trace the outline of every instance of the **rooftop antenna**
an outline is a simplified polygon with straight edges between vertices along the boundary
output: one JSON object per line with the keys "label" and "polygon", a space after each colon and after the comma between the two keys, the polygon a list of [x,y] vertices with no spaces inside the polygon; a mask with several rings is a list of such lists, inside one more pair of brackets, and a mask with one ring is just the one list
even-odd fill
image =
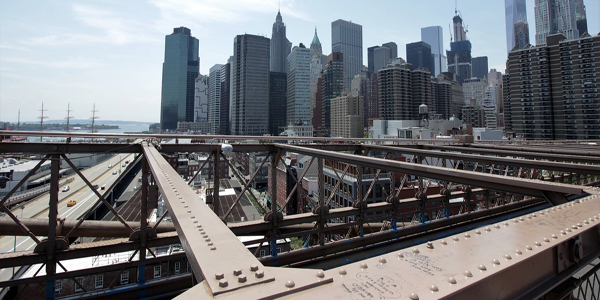
{"label": "rooftop antenna", "polygon": [[70,116],[70,112],[73,110],[70,110],[70,103],[68,103],[67,116],[65,119],[67,120],[67,126],[66,131],[69,132],[69,129],[70,119],[75,118],[72,116]]}
{"label": "rooftop antenna", "polygon": [[18,118],[17,127],[17,131],[20,131],[20,108],[18,111]]}
{"label": "rooftop antenna", "polygon": [[[37,118],[41,119],[40,120],[40,132],[44,131],[43,130],[43,120],[48,118],[48,116],[44,116],[44,112],[48,110],[43,108],[45,107],[44,106],[42,101],[42,109],[40,110],[41,112],[41,116]],[[40,142],[44,141],[43,140],[43,136],[40,136]]]}
{"label": "rooftop antenna", "polygon": [[455,15],[457,15],[457,0],[455,0]]}

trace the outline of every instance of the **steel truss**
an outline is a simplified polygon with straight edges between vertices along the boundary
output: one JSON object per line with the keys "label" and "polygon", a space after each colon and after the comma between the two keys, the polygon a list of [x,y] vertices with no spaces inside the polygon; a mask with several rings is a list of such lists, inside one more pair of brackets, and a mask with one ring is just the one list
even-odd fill
{"label": "steel truss", "polygon": [[[254,173],[248,181],[238,174],[234,174],[244,185],[234,204],[223,209],[225,216],[217,216],[219,201],[213,201],[212,207],[197,200],[197,195],[166,161],[161,153],[186,152],[210,153],[214,169],[212,199],[219,199],[219,164],[224,162],[234,167],[221,150],[221,143],[197,144],[158,144],[155,136],[127,135],[107,135],[113,137],[147,138],[144,142],[131,144],[35,143],[26,144],[0,143],[1,153],[20,152],[42,154],[53,162],[62,157],[73,167],[65,153],[137,153],[142,163],[142,217],[139,223],[125,222],[75,167],[76,174],[99,196],[98,202],[111,209],[119,221],[99,224],[81,219],[76,222],[61,220],[56,209],[58,188],[51,189],[50,214],[47,220],[21,220],[2,204],[12,193],[3,199],[0,208],[7,216],[0,218],[0,235],[27,235],[39,244],[33,252],[0,255],[0,268],[44,263],[47,275],[25,279],[16,279],[0,283],[0,287],[46,281],[46,298],[52,297],[54,279],[76,276],[72,272],[56,273],[61,260],[99,253],[135,250],[139,259],[129,262],[143,275],[145,265],[156,259],[145,257],[155,246],[182,243],[196,280],[203,283],[183,294],[180,298],[275,298],[283,296],[344,298],[350,294],[373,293],[383,297],[400,296],[421,299],[478,295],[482,297],[511,298],[564,292],[563,282],[600,252],[597,223],[600,204],[595,188],[584,187],[598,183],[600,152],[594,150],[560,149],[544,151],[532,146],[513,146],[412,144],[400,146],[377,145],[375,140],[365,144],[326,144],[337,140],[314,139],[325,144],[292,145],[272,143],[254,144],[232,143],[234,152],[269,152],[263,162],[274,172],[284,153],[291,152],[313,156],[309,164],[317,164],[319,179],[318,203],[311,213],[283,216],[291,194],[280,200],[284,205],[278,206],[274,175],[269,183],[272,200],[270,208],[259,207],[265,212],[263,221],[227,224],[223,221],[250,186]],[[334,171],[338,184],[331,187],[331,195],[344,194],[351,198],[352,207],[338,207],[324,195],[323,168],[325,160],[346,163],[346,170]],[[377,169],[371,185],[353,196],[339,184],[347,175],[350,167],[356,168],[355,179],[361,183],[364,168]],[[149,206],[159,194],[165,200],[174,225],[163,222],[147,223]],[[354,255],[358,261],[341,269],[320,270],[316,269],[278,268],[272,266],[327,266],[326,260],[343,255]],[[271,255],[258,258],[237,239],[235,235],[260,235],[265,237],[245,244],[269,244]],[[276,239],[304,237],[307,247],[279,255],[275,250]],[[100,236],[125,237],[102,245],[69,245],[67,237]],[[515,276],[534,264],[567,265],[556,272],[541,268],[528,280]],[[417,179],[416,196],[402,199],[398,195],[412,175]],[[387,191],[379,178],[385,172],[404,174],[400,182],[393,182]],[[379,203],[367,203],[366,198],[379,185],[387,200]],[[376,249],[389,246],[392,252],[375,259],[364,249]],[[490,289],[498,279],[514,285],[503,291]],[[434,180],[443,188],[437,196],[426,193]],[[398,283],[393,268],[412,275]],[[58,166],[52,165],[52,185],[58,187]],[[296,190],[306,173],[293,178]],[[410,156],[411,162],[393,160],[400,155]],[[371,151],[384,152],[382,158],[370,156]],[[217,137],[234,141],[248,137]],[[413,250],[401,249],[411,243],[417,246]],[[499,218],[513,218],[509,221],[494,224]],[[434,216],[433,221],[425,221],[423,215]],[[466,233],[455,236],[456,231],[466,229]],[[580,200],[573,202],[567,200],[574,196]],[[462,202],[449,201],[462,197]],[[404,223],[408,217],[414,222]]]}

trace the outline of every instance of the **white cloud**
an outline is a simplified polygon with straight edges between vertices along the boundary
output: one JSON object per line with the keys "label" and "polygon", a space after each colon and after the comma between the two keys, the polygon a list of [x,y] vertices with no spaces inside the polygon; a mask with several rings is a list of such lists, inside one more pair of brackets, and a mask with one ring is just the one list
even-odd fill
{"label": "white cloud", "polygon": [[[76,3],[71,7],[76,19],[88,27],[98,30],[98,34],[75,32],[37,37],[30,38],[20,41],[24,44],[40,46],[57,46],[79,44],[101,44],[122,45],[134,43],[142,43],[157,42],[162,41],[156,37],[152,25],[135,20],[132,16],[122,13],[82,4]],[[80,31],[85,31],[85,28],[81,28]]]}
{"label": "white cloud", "polygon": [[96,68],[102,66],[102,63],[96,60],[80,57],[59,61],[53,61],[35,60],[26,58],[10,57],[2,57],[0,61],[4,62],[25,64],[52,68],[65,69],[87,69]]}
{"label": "white cloud", "polygon": [[0,49],[11,50],[22,51],[26,51],[28,52],[33,51],[29,49],[24,47],[17,46],[4,44],[0,44]]}

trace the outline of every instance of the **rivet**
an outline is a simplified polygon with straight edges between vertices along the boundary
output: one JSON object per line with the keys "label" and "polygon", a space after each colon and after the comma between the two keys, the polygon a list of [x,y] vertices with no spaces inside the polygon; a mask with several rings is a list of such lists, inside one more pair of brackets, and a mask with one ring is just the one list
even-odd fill
{"label": "rivet", "polygon": [[578,223],[577,225],[578,227],[582,227],[584,226],[580,223]]}
{"label": "rivet", "polygon": [[242,270],[240,269],[236,269],[233,271],[233,275],[237,276],[241,274],[242,272]]}
{"label": "rivet", "polygon": [[258,270],[259,269],[258,265],[251,265],[250,267],[250,271],[254,272]]}
{"label": "rivet", "polygon": [[258,271],[255,273],[255,277],[257,278],[261,278],[264,277],[264,271],[260,270],[262,271]]}
{"label": "rivet", "polygon": [[318,271],[316,275],[318,278],[324,278],[325,276],[325,275],[323,271]]}
{"label": "rivet", "polygon": [[415,293],[411,293],[409,296],[410,299],[413,300],[419,300],[419,296]]}
{"label": "rivet", "polygon": [[486,271],[487,269],[484,265],[480,265],[479,264],[478,269],[482,271]]}
{"label": "rivet", "polygon": [[191,216],[191,219],[195,219],[195,216]]}
{"label": "rivet", "polygon": [[585,219],[584,224],[588,225],[590,223],[587,219],[586,221]]}
{"label": "rivet", "polygon": [[554,234],[553,234],[550,236],[554,239],[555,239],[559,238]]}
{"label": "rivet", "polygon": [[456,284],[457,282],[455,278],[451,277],[450,277],[446,280],[451,284]]}
{"label": "rivet", "polygon": [[191,213],[190,209],[189,211],[188,209],[187,213]]}
{"label": "rivet", "polygon": [[455,242],[459,241],[459,238],[457,237],[453,237],[453,239]]}
{"label": "rivet", "polygon": [[445,240],[441,240],[440,243],[443,245],[447,245],[447,242]]}
{"label": "rivet", "polygon": [[513,258],[508,254],[505,254],[504,257],[505,259],[510,260]]}
{"label": "rivet", "polygon": [[210,249],[211,250],[216,250],[216,247],[215,246],[211,246]]}
{"label": "rivet", "polygon": [[196,220],[193,221],[194,224],[199,222]]}
{"label": "rivet", "polygon": [[228,286],[228,282],[227,279],[221,279],[219,282],[219,286],[222,287],[223,287],[223,288]]}
{"label": "rivet", "polygon": [[184,208],[188,208],[188,205],[184,205]]}
{"label": "rivet", "polygon": [[520,221],[524,221],[526,220],[522,217],[520,217],[519,219]]}
{"label": "rivet", "polygon": [[290,280],[288,280],[285,284],[286,287],[289,288],[293,288],[295,285],[294,281]]}
{"label": "rivet", "polygon": [[541,245],[541,243],[537,241],[535,243],[536,246],[540,247]]}
{"label": "rivet", "polygon": [[547,238],[542,239],[545,241],[543,242],[549,242],[551,241]]}
{"label": "rivet", "polygon": [[420,251],[416,248],[415,248],[411,251],[416,254],[420,253]]}
{"label": "rivet", "polygon": [[435,285],[431,285],[429,288],[430,290],[434,292],[438,292],[439,290],[437,286]]}
{"label": "rivet", "polygon": [[578,229],[578,226],[576,225],[572,225],[573,230],[574,229]]}
{"label": "rivet", "polygon": [[404,258],[404,255],[402,253],[398,253],[397,256],[399,258]]}
{"label": "rivet", "polygon": [[566,228],[565,230],[570,233],[571,232],[573,231],[569,228]]}
{"label": "rivet", "polygon": [[490,232],[491,230],[488,226],[487,228],[486,226],[485,231]]}
{"label": "rivet", "polygon": [[239,275],[238,278],[238,282],[242,283],[246,282],[247,278],[246,275]]}
{"label": "rivet", "polygon": [[383,257],[380,257],[378,261],[380,262],[378,263],[384,264],[388,261]]}
{"label": "rivet", "polygon": [[522,251],[521,250],[517,250],[514,252],[518,255],[522,255]]}
{"label": "rivet", "polygon": [[346,275],[347,273],[347,271],[346,270],[342,268],[343,269],[340,269],[338,273],[341,275]]}
{"label": "rivet", "polygon": [[212,240],[210,238],[206,238],[205,240],[206,242],[210,242]]}
{"label": "rivet", "polygon": [[495,223],[494,228],[499,229],[500,227],[497,223],[496,225]]}
{"label": "rivet", "polygon": [[224,278],[224,274],[222,273],[216,273],[215,276],[216,279],[222,279]]}
{"label": "rivet", "polygon": [[363,269],[367,269],[368,267],[368,265],[367,264],[363,262],[363,263],[360,264],[360,268]]}
{"label": "rivet", "polygon": [[562,235],[566,235],[566,232],[563,230],[562,230],[560,232]]}
{"label": "rivet", "polygon": [[536,218],[538,216],[535,214],[536,213],[532,214],[532,217]]}
{"label": "rivet", "polygon": [[434,248],[433,243],[431,242],[427,242],[426,244],[427,248],[432,249]]}
{"label": "rivet", "polygon": [[473,276],[471,272],[467,270],[468,271],[464,271],[463,274],[465,277],[473,277]]}
{"label": "rivet", "polygon": [[480,230],[476,230],[475,233],[479,235],[480,233],[481,235],[481,231]]}
{"label": "rivet", "polygon": [[208,242],[207,245],[208,246],[212,246],[215,245],[211,242]]}
{"label": "rivet", "polygon": [[514,219],[513,221],[514,223],[518,223],[520,222],[516,219]]}
{"label": "rivet", "polygon": [[509,225],[509,223],[506,222],[502,224],[505,226],[506,227],[510,226]]}
{"label": "rivet", "polygon": [[492,264],[496,265],[500,265],[500,264],[499,260],[495,259],[493,259],[492,262]]}
{"label": "rivet", "polygon": [[525,246],[526,250],[527,250],[531,251],[532,249],[532,247],[528,245]]}
{"label": "rivet", "polygon": [[469,233],[465,233],[464,236],[466,238],[470,238],[470,234]]}

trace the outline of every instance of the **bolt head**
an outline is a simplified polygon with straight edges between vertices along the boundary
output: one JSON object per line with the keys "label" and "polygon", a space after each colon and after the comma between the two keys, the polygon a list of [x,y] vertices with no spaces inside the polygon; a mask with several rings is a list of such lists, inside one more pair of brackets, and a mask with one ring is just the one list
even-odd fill
{"label": "bolt head", "polygon": [[547,238],[542,239],[545,241],[543,242],[549,242],[551,241]]}
{"label": "bolt head", "polygon": [[475,232],[478,236],[479,234],[480,236],[481,232],[480,230],[476,230]]}
{"label": "bolt head", "polygon": [[472,273],[469,271],[467,270],[463,272],[463,275],[466,277],[473,277]]}
{"label": "bolt head", "polygon": [[511,260],[512,258],[509,254],[505,254],[504,257],[506,260]]}
{"label": "bolt head", "polygon": [[419,296],[415,293],[411,293],[409,296],[409,299],[414,300],[419,300]]}
{"label": "bolt head", "polygon": [[420,251],[416,248],[415,248],[411,251],[416,254],[420,253]]}
{"label": "bolt head", "polygon": [[500,227],[497,223],[496,225],[495,223],[494,228],[499,229]]}
{"label": "bolt head", "polygon": [[465,233],[464,236],[466,238],[470,238],[470,234],[469,233]]}
{"label": "bolt head", "polygon": [[459,242],[459,238],[457,237],[453,237],[453,241],[457,242],[458,240]]}
{"label": "bolt head", "polygon": [[215,278],[219,280],[219,279],[223,279],[224,278],[224,274],[222,273],[216,273],[215,276]]}
{"label": "bolt head", "polygon": [[433,292],[438,292],[439,290],[437,286],[436,285],[432,285],[428,288]]}
{"label": "bolt head", "polygon": [[532,247],[528,245],[527,244],[525,248],[527,248],[525,249],[531,251],[532,249]]}
{"label": "bolt head", "polygon": [[367,264],[363,262],[363,263],[360,264],[360,268],[363,269],[367,269],[368,267],[368,265]]}
{"label": "bolt head", "polygon": [[443,245],[447,245],[447,242],[445,240],[441,240],[440,243]]}
{"label": "bolt head", "polygon": [[233,270],[233,275],[237,276],[241,274],[242,274],[242,270],[240,269],[237,269]]}
{"label": "bolt head", "polygon": [[260,270],[262,271],[259,271],[255,272],[255,277],[258,278],[263,278],[264,276],[264,271]]}
{"label": "bolt head", "polygon": [[318,271],[316,275],[318,278],[324,278],[325,276],[325,275],[323,271]]}
{"label": "bolt head", "polygon": [[244,274],[238,276],[238,282],[243,283],[247,281],[247,279],[246,275],[242,275]]}
{"label": "bolt head", "polygon": [[378,263],[384,264],[388,261],[383,257],[380,257],[378,261],[380,262]]}
{"label": "bolt head", "polygon": [[426,246],[428,247],[426,248],[433,249],[434,247],[432,242],[427,242]]}
{"label": "bolt head", "polygon": [[517,249],[515,252],[517,255],[522,255],[523,254],[522,251]]}
{"label": "bolt head", "polygon": [[482,264],[478,266],[478,269],[482,271],[486,271],[488,269]]}
{"label": "bolt head", "polygon": [[403,253],[398,253],[397,256],[399,258],[404,258],[404,257]]}
{"label": "bolt head", "polygon": [[496,265],[500,265],[500,264],[499,260],[495,259],[493,259],[492,262],[492,264]]}
{"label": "bolt head", "polygon": [[540,247],[541,245],[541,243],[536,241],[535,244],[536,246]]}
{"label": "bolt head", "polygon": [[290,280],[288,280],[285,284],[286,287],[289,288],[293,288],[295,285],[294,281]]}
{"label": "bolt head", "polygon": [[227,279],[220,279],[219,284],[220,287],[224,287],[223,288],[228,286],[228,282]]}
{"label": "bolt head", "polygon": [[347,273],[347,271],[345,269],[341,268],[338,273],[341,275],[346,275]]}
{"label": "bolt head", "polygon": [[487,228],[486,226],[485,231],[490,232],[491,230],[488,226]]}
{"label": "bolt head", "polygon": [[450,277],[446,280],[451,284],[456,284],[457,282],[455,278],[454,277]]}
{"label": "bolt head", "polygon": [[259,266],[257,265],[251,265],[250,267],[250,271],[254,272],[258,270],[259,268]]}
{"label": "bolt head", "polygon": [[553,234],[550,236],[554,239],[555,239],[559,238],[554,234]]}

